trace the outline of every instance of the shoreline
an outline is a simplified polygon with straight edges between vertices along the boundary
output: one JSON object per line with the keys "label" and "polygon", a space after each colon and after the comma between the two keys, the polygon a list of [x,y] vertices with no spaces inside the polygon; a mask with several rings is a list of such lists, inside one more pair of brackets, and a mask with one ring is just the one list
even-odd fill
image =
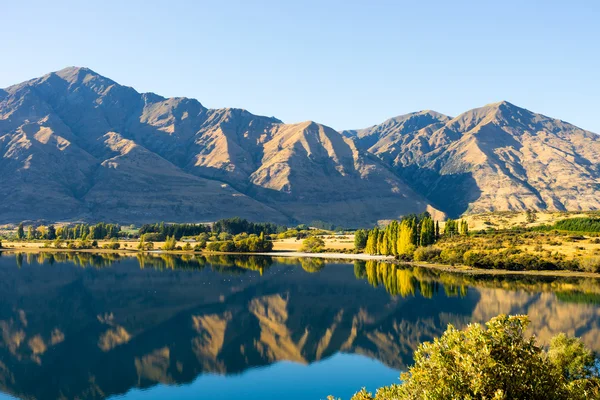
{"label": "shoreline", "polygon": [[288,251],[280,250],[272,252],[248,253],[229,252],[185,251],[181,250],[175,251],[150,250],[142,251],[134,249],[63,249],[36,247],[28,247],[16,248],[1,248],[0,253],[7,252],[34,253],[92,253],[125,255],[146,254],[197,255],[234,255],[302,258],[317,258],[335,260],[383,261],[401,265],[406,265],[427,268],[450,273],[473,275],[524,276],[567,277],[600,279],[600,273],[580,271],[558,270],[529,270],[517,271],[497,269],[484,269],[474,268],[462,265],[456,266],[428,263],[398,261],[393,256],[371,255],[361,253],[357,254],[339,253],[305,253],[292,250]]}
{"label": "shoreline", "polygon": [[398,263],[403,264],[432,269],[444,272],[469,275],[487,276],[491,275],[514,276],[534,276],[557,277],[589,278],[600,279],[600,273],[587,272],[583,271],[557,270],[528,270],[518,271],[498,269],[486,269],[474,268],[462,265],[458,266],[453,266],[441,264],[430,264],[415,262]]}

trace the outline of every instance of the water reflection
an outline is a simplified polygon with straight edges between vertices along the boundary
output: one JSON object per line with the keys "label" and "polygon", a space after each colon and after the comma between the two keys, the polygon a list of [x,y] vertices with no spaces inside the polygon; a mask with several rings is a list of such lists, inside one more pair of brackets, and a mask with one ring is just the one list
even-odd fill
{"label": "water reflection", "polygon": [[308,365],[341,352],[364,355],[399,370],[411,362],[412,352],[420,342],[438,336],[450,322],[459,327],[474,321],[482,322],[499,313],[528,313],[532,319],[532,330],[544,341],[561,330],[582,337],[588,346],[600,351],[599,303],[600,285],[597,280],[491,276],[475,277],[369,261],[350,263],[320,260],[283,258],[152,254],[142,255],[82,253],[3,254],[0,260],[0,390],[20,397],[35,398],[100,398],[158,384],[189,383],[202,374],[215,373],[227,376],[284,360]]}

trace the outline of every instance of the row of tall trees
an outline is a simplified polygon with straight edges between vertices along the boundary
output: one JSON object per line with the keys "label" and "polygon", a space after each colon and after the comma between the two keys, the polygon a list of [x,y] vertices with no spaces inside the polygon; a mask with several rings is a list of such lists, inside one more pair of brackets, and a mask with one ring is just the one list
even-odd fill
{"label": "row of tall trees", "polygon": [[468,222],[465,220],[456,220],[448,219],[445,224],[444,229],[444,234],[449,236],[460,235],[468,235],[469,231]]}
{"label": "row of tall trees", "polygon": [[120,225],[101,223],[95,224],[96,225],[79,224],[71,226],[67,226],[56,228],[54,225],[34,227],[29,225],[25,231],[23,223],[19,224],[17,231],[17,237],[20,241],[25,239],[30,240],[40,239],[45,240],[53,240],[57,239],[70,240],[80,239],[85,240],[92,240],[117,238],[121,229]]}
{"label": "row of tall trees", "polygon": [[147,233],[156,233],[162,235],[162,237],[173,237],[177,240],[179,240],[184,236],[196,236],[202,233],[212,232],[210,226],[205,224],[174,223],[165,224],[163,221],[159,223],[149,224],[145,224],[140,227],[139,234],[141,236]]}
{"label": "row of tall trees", "polygon": [[256,223],[237,217],[232,217],[234,218],[222,219],[214,223],[211,230],[215,233],[228,233],[232,235],[236,235],[242,233],[261,235],[261,233],[268,234],[275,234],[287,231],[287,227],[271,223]]}
{"label": "row of tall trees", "polygon": [[[162,240],[168,237],[178,240],[185,236],[197,236],[203,233],[221,233],[233,235],[244,233],[251,235],[272,234],[283,232],[287,230],[285,226],[269,223],[256,223],[237,217],[220,220],[214,223],[212,227],[208,224],[174,223],[166,223],[162,222],[142,225],[139,230],[139,237],[148,234],[154,234]],[[78,239],[87,240],[109,239],[118,237],[121,230],[120,225],[101,222],[95,225],[79,224],[56,228],[52,225],[46,226],[29,226],[25,227],[23,223],[19,224],[17,230],[17,239],[22,240],[33,240],[37,239],[48,240],[60,239],[67,240],[74,240]]]}
{"label": "row of tall trees", "polygon": [[[395,256],[412,255],[417,247],[423,246],[423,247],[432,245],[441,237],[439,222],[433,220],[430,214],[426,212],[418,215],[411,214],[398,221],[394,220],[384,228],[375,227],[373,230],[359,230],[355,232],[355,248],[371,255],[391,255]],[[444,230],[444,234],[451,236],[457,234],[468,235],[468,224],[465,220],[457,221],[449,219],[446,223]]]}

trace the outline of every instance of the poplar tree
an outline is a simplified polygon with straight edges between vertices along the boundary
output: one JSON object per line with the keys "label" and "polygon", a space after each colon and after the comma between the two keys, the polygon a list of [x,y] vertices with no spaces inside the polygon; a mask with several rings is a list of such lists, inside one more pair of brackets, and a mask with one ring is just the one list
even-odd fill
{"label": "poplar tree", "polygon": [[451,236],[457,233],[457,222],[449,218],[446,222],[446,223],[444,227],[444,234],[447,235]]}
{"label": "poplar tree", "polygon": [[398,255],[397,248],[398,235],[399,225],[398,221],[395,220],[391,222],[390,227],[390,233],[388,238],[390,243],[389,247],[390,249],[390,253],[395,256]]}
{"label": "poplar tree", "polygon": [[377,252],[378,229],[379,228],[376,228],[370,231],[369,232],[368,237],[365,249],[365,253],[372,255],[375,255]]}
{"label": "poplar tree", "polygon": [[406,255],[414,253],[415,245],[414,240],[415,234],[415,230],[414,225],[411,221],[407,220],[403,220],[400,224],[399,228],[399,232],[397,246],[397,251],[399,255]]}
{"label": "poplar tree", "polygon": [[23,224],[22,222],[18,225],[17,234],[17,238],[20,240],[24,239],[25,237]]}
{"label": "poplar tree", "polygon": [[31,240],[35,239],[35,234],[32,226],[28,226],[27,233],[27,240]]}
{"label": "poplar tree", "polygon": [[375,254],[383,254],[383,249],[384,235],[384,231],[380,230],[378,231],[377,244],[377,250]]}
{"label": "poplar tree", "polygon": [[390,255],[388,229],[382,234],[381,247],[378,252],[383,255]]}
{"label": "poplar tree", "polygon": [[433,221],[431,218],[426,218],[421,221],[420,240],[420,246],[429,246],[435,242],[435,229]]}

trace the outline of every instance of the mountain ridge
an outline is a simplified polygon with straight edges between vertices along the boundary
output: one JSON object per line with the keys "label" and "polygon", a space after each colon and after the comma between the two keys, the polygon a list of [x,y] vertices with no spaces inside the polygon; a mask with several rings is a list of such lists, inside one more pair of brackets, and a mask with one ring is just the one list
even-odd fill
{"label": "mountain ridge", "polygon": [[[467,197],[451,199],[460,206],[453,210],[441,207],[451,214],[473,213],[493,211],[536,209],[541,210],[588,210],[600,207],[595,195],[600,185],[599,165],[596,161],[600,153],[600,138],[596,134],[579,128],[567,122],[535,113],[505,101],[501,101],[470,110],[455,117],[440,126],[432,125],[423,129],[398,133],[397,140],[389,141],[390,133],[363,149],[373,154],[392,168],[434,204],[439,207],[441,199],[448,199],[449,186],[459,187]],[[366,129],[377,131],[380,125]]]}
{"label": "mountain ridge", "polygon": [[[271,220],[275,222],[307,222],[321,219],[332,223],[365,225],[405,213],[429,211],[441,214],[397,177],[375,162],[361,155],[354,145],[332,129],[312,121],[298,124],[283,124],[279,119],[254,115],[243,109],[208,109],[195,99],[162,97],[154,94],[141,94],[85,68],[69,68],[7,88],[7,96],[0,104],[0,148],[9,147],[0,164],[1,175],[12,176],[0,193],[5,200],[0,207],[0,218],[7,222],[22,219],[102,219],[137,222],[156,220],[206,221],[236,215],[256,220]],[[69,177],[73,162],[68,156],[81,161],[76,173]],[[367,209],[371,201],[378,205],[374,210]],[[61,147],[52,146],[53,141],[62,143]]]}
{"label": "mountain ridge", "polygon": [[[195,99],[184,97],[165,98],[152,92],[141,93],[83,67],[69,67],[0,90],[0,176],[6,177],[0,192],[0,222],[16,222],[23,219],[72,220],[106,219],[121,222],[143,222],[159,220],[204,222],[236,215],[251,219],[293,223],[318,221],[347,226],[365,226],[411,213],[429,211],[438,218],[482,211],[535,209],[599,209],[600,203],[593,195],[600,186],[599,143],[596,135],[568,123],[528,111],[503,100],[470,110],[453,118],[429,109],[388,119],[377,126],[340,132],[311,120],[288,125],[275,118],[256,115],[239,108],[208,109]],[[559,170],[565,177],[553,178]]]}

